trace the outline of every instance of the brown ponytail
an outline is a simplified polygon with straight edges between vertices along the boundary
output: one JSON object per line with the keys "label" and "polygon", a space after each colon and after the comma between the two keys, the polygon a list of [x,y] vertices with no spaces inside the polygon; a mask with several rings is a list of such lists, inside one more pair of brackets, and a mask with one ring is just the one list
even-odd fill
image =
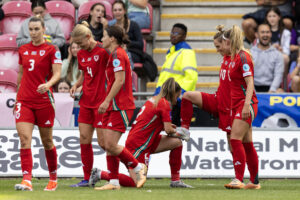
{"label": "brown ponytail", "polygon": [[162,86],[160,92],[156,97],[154,103],[154,104],[156,107],[161,98],[166,98],[166,100],[171,101],[176,93],[181,91],[181,89],[180,85],[176,82],[174,78],[170,78],[166,80]]}

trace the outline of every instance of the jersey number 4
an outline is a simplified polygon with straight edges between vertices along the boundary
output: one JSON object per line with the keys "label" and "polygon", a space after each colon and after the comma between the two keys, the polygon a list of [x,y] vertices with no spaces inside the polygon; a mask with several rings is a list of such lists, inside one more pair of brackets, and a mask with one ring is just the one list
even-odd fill
{"label": "jersey number 4", "polygon": [[33,59],[31,59],[29,60],[31,68],[28,69],[28,71],[33,71],[34,70],[35,60]]}
{"label": "jersey number 4", "polygon": [[87,68],[88,75],[89,73],[91,77],[93,77],[92,70],[92,68],[88,67]]}

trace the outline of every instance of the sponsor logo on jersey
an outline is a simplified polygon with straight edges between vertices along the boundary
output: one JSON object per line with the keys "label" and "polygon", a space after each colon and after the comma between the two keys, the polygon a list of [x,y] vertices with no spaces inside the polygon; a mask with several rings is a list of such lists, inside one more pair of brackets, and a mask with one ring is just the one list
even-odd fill
{"label": "sponsor logo on jersey", "polygon": [[99,55],[94,55],[94,60],[96,63],[99,59]]}
{"label": "sponsor logo on jersey", "polygon": [[39,52],[40,56],[46,55],[45,54],[45,50],[40,50]]}
{"label": "sponsor logo on jersey", "polygon": [[29,54],[28,51],[25,51],[23,55],[28,55]]}
{"label": "sponsor logo on jersey", "polygon": [[108,123],[107,127],[108,126],[112,127],[112,122]]}
{"label": "sponsor logo on jersey", "polygon": [[243,66],[243,70],[246,72],[248,72],[250,70],[250,66],[248,64],[244,64]]}
{"label": "sponsor logo on jersey", "polygon": [[37,52],[36,51],[32,51],[31,54],[32,55],[37,55]]}
{"label": "sponsor logo on jersey", "polygon": [[91,57],[90,56],[87,60],[87,61],[91,61]]}
{"label": "sponsor logo on jersey", "polygon": [[61,53],[58,51],[56,51],[55,56],[57,59],[61,59]]}
{"label": "sponsor logo on jersey", "polygon": [[118,59],[114,59],[113,62],[113,66],[115,67],[119,67],[120,63],[120,60]]}

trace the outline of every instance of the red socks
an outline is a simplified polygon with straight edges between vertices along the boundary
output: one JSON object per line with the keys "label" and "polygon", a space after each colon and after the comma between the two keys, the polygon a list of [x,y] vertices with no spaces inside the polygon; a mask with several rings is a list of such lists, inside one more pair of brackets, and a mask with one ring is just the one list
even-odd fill
{"label": "red socks", "polygon": [[124,147],[122,151],[118,156],[120,158],[121,162],[123,162],[127,168],[128,167],[135,168],[138,164],[138,162],[132,154]]}
{"label": "red socks", "polygon": [[183,127],[189,129],[191,121],[193,114],[193,106],[192,102],[184,98],[182,98],[181,105],[181,111],[180,115],[181,119],[181,127]]}
{"label": "red socks", "polygon": [[91,172],[93,165],[93,153],[92,144],[80,144],[81,150],[81,158],[83,166],[84,178],[84,180],[89,180]]}
{"label": "red socks", "polygon": [[51,180],[55,181],[57,178],[57,155],[56,148],[55,146],[50,150],[45,150],[45,154],[47,162],[49,172],[50,180]]}
{"label": "red socks", "polygon": [[242,182],[243,180],[245,168],[246,161],[246,157],[245,150],[244,148],[241,140],[231,139],[230,141],[232,148],[233,163],[235,171],[235,174],[236,178]]}
{"label": "red socks", "polygon": [[116,156],[107,155],[106,157],[107,161],[107,168],[109,172],[109,179],[118,179],[119,173],[119,161],[120,161],[118,157]]}
{"label": "red socks", "polygon": [[255,184],[257,184],[259,183],[258,176],[258,165],[259,165],[257,153],[254,147],[253,142],[249,142],[251,143],[243,143],[244,148],[246,153],[247,163],[248,168],[250,175],[250,181]]}
{"label": "red socks", "polygon": [[182,148],[184,147],[180,146],[170,151],[169,158],[169,162],[171,170],[171,179],[172,181],[176,181],[180,180],[180,172],[181,162]]}
{"label": "red socks", "polygon": [[31,181],[32,175],[32,166],[33,168],[32,154],[31,149],[20,149],[21,166],[22,170],[23,178],[24,180],[28,180]]}
{"label": "red socks", "polygon": [[[136,187],[136,185],[132,178],[124,174],[119,174],[118,178],[119,180],[120,185],[126,187]],[[101,171],[101,175],[100,175],[101,180],[105,180],[109,181],[110,180],[109,177],[109,173],[105,171]]]}

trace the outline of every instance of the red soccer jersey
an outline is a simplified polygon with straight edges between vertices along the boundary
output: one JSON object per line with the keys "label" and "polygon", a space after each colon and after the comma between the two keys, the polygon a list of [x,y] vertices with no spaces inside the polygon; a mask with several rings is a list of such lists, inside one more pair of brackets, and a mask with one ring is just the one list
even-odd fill
{"label": "red soccer jersey", "polygon": [[[229,78],[231,93],[231,108],[235,108],[240,105],[240,103],[245,101],[247,86],[245,81],[244,78],[248,76],[253,76],[254,74],[253,63],[251,57],[248,53],[244,51],[240,51],[235,57],[233,61],[230,63],[229,68]],[[252,99],[252,103],[258,103],[258,101],[254,90],[253,92]]]}
{"label": "red soccer jersey", "polygon": [[229,111],[230,109],[231,104],[230,97],[230,83],[228,77],[228,68],[229,64],[231,61],[231,57],[229,56],[224,56],[223,59],[223,63],[222,61],[221,68],[219,74],[219,86],[217,92],[216,91],[218,102],[218,110],[220,110]]}
{"label": "red soccer jersey", "polygon": [[107,89],[107,93],[108,95],[110,91],[113,84],[115,80],[115,73],[120,71],[124,71],[125,73],[125,82],[117,94],[113,99],[109,106],[108,110],[124,110],[135,109],[135,106],[132,91],[132,73],[128,56],[126,52],[123,48],[119,47],[116,50],[110,54],[108,64],[107,62],[106,74],[108,82]]}
{"label": "red soccer jersey", "polygon": [[37,90],[38,86],[45,83],[52,78],[52,64],[62,64],[60,50],[55,46],[49,43],[44,43],[38,46],[34,46],[31,41],[30,43],[24,45],[19,48],[19,63],[23,68],[23,74],[20,85],[17,95],[17,101],[23,101],[27,102],[37,105],[39,109],[44,105],[49,103],[53,103],[54,99],[53,100],[52,88],[47,92],[43,94],[38,93]]}
{"label": "red soccer jersey", "polygon": [[148,148],[154,140],[156,135],[160,134],[164,127],[164,122],[171,122],[170,114],[171,110],[171,106],[169,102],[165,98],[161,98],[156,107],[154,105],[154,99],[152,98],[147,101],[141,109],[134,122],[128,136],[126,143],[131,143],[129,145],[136,144],[136,147],[141,147],[144,149]]}
{"label": "red soccer jersey", "polygon": [[89,108],[98,108],[100,104],[104,101],[106,92],[105,91],[105,70],[107,63],[109,55],[107,51],[103,48],[101,43],[98,42],[96,46],[90,51],[85,50],[81,49],[77,54],[78,64],[78,68],[84,72],[84,78],[82,92],[79,103],[79,105]]}

